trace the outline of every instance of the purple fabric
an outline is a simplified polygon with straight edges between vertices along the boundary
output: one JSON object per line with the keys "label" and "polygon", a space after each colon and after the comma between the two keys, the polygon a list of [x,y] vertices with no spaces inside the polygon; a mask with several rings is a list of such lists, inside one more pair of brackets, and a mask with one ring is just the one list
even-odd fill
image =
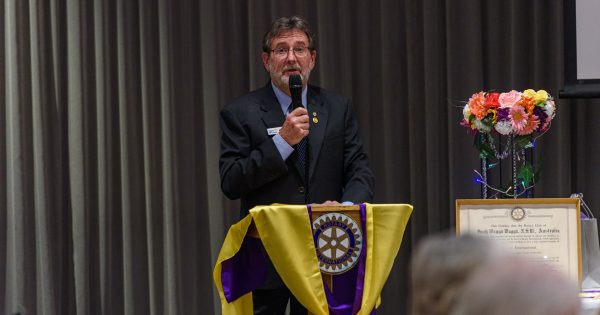
{"label": "purple fabric", "polygon": [[366,208],[365,204],[360,203],[360,211],[361,223],[363,234],[363,238],[362,249],[359,263],[358,268],[358,276],[356,284],[356,289],[355,300],[353,310],[353,314],[356,314],[360,309],[361,304],[363,295],[364,287],[365,266],[366,262],[367,248],[367,243],[366,214]]}
{"label": "purple fabric", "polygon": [[[241,248],[235,256],[222,262],[221,280],[224,294],[227,301],[231,302],[263,285],[266,279],[268,262],[261,250],[261,240],[251,237],[246,237],[243,242]],[[360,204],[360,213],[363,236],[362,249],[358,265],[347,272],[332,277],[333,293],[328,286],[324,285],[330,313],[336,315],[356,314],[360,309],[363,295],[367,245],[366,224],[366,208],[365,204]],[[307,205],[308,214],[310,219],[312,230],[312,211],[311,206]],[[376,314],[375,307],[370,314]]]}
{"label": "purple fabric", "polygon": [[339,275],[334,275],[332,278],[333,293],[327,285],[324,286],[329,308],[330,314],[342,315],[343,314],[355,314],[354,310],[357,306],[360,307],[360,302],[362,299],[362,290],[360,296],[361,299],[356,306],[355,299],[359,293],[357,281],[357,277],[359,268],[355,267],[351,269],[351,270]]}
{"label": "purple fabric", "polygon": [[262,245],[260,239],[249,237],[245,237],[241,247],[234,257],[222,262],[222,266],[221,279],[224,295],[227,301],[231,302],[248,293],[262,286],[266,280],[268,260],[262,253],[261,248]]}
{"label": "purple fabric", "polygon": [[588,218],[588,217],[584,212],[580,212],[580,220],[587,220]]}
{"label": "purple fabric", "polygon": [[[339,315],[356,314],[360,309],[363,295],[366,255],[366,215],[366,206],[360,203],[360,214],[363,233],[362,242],[361,246],[362,250],[359,259],[358,265],[346,272],[332,277],[332,282],[333,292],[326,284],[324,287],[328,303],[330,314]],[[312,209],[308,205],[309,216],[312,223]],[[370,314],[376,314],[374,308]]]}

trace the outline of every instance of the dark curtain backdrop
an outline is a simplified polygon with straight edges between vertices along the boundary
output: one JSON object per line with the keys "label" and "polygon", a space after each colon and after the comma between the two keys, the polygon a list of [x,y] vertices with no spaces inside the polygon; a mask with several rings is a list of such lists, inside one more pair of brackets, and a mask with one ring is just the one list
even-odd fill
{"label": "dark curtain backdrop", "polygon": [[[476,1],[472,0],[307,1],[161,0],[3,0],[0,9],[0,200],[0,314],[204,314],[221,313],[212,278],[212,269],[228,226],[238,219],[238,203],[227,199],[220,193],[218,172],[219,110],[230,100],[268,81],[260,60],[261,36],[275,17],[300,14],[310,21],[317,36],[317,66],[311,81],[353,98],[362,135],[376,178],[376,203],[413,203],[414,211],[394,268],[383,292],[381,314],[402,314],[408,306],[408,265],[411,251],[421,237],[454,227],[455,198],[478,198],[480,189],[473,180],[479,162],[471,138],[459,125],[463,101],[478,90],[545,89],[556,97],[563,82],[563,2],[559,0]],[[550,131],[536,143],[535,158],[541,158],[542,180],[535,188],[535,197],[566,197],[572,192],[582,192],[593,211],[600,207],[600,155],[598,119],[600,112],[599,100],[558,100],[558,113]]]}

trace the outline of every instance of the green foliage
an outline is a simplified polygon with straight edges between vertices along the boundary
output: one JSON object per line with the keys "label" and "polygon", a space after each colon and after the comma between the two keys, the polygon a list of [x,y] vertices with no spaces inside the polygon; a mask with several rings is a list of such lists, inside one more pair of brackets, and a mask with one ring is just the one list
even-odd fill
{"label": "green foliage", "polygon": [[[516,164],[516,177],[517,187],[513,187],[513,181],[511,180],[503,187],[499,187],[503,195],[510,197],[515,194],[515,191],[519,193],[526,189],[535,185],[540,179],[540,156],[534,166],[526,160],[525,155],[526,150],[534,148],[531,135],[524,136],[516,136],[512,139],[517,157]],[[487,163],[487,169],[488,171],[498,166],[501,162],[497,156],[498,152],[502,152],[509,153],[507,158],[510,164],[511,153],[511,149],[506,147],[510,141],[505,141],[504,148],[502,143],[497,146],[494,137],[487,133],[478,132],[474,138],[474,145],[480,154],[480,158],[485,158]]]}
{"label": "green foliage", "polygon": [[532,148],[533,146],[532,142],[531,141],[531,135],[526,135],[524,136],[515,136],[514,139],[515,145],[515,149],[518,150]]}
{"label": "green foliage", "polygon": [[525,187],[529,187],[534,181],[534,169],[532,165],[525,160],[523,160],[522,164],[518,167],[517,174],[517,182],[522,184]]}
{"label": "green foliage", "polygon": [[495,159],[495,155],[491,146],[488,142],[487,139],[487,135],[483,133],[477,133],[475,137],[474,138],[474,145],[476,149],[480,152],[480,158],[485,158],[489,160],[493,160]]}

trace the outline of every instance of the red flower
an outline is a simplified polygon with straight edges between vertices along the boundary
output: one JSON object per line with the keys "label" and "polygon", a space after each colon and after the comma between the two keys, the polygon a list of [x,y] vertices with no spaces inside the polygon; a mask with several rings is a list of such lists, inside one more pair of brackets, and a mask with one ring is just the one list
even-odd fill
{"label": "red flower", "polygon": [[498,100],[500,95],[500,93],[494,92],[490,92],[492,93],[488,93],[485,99],[485,106],[490,109],[495,109],[499,107],[500,105]]}

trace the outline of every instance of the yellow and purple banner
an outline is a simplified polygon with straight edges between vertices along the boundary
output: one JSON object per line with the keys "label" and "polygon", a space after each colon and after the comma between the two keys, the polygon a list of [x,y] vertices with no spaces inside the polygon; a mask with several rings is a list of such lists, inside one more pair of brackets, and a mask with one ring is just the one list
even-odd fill
{"label": "yellow and purple banner", "polygon": [[[261,253],[262,245],[278,274],[295,297],[313,314],[371,314],[380,303],[380,293],[389,274],[401,243],[404,232],[412,211],[412,206],[407,204],[362,204],[361,209],[361,224],[363,228],[363,247],[357,266],[350,271],[333,277],[333,293],[323,282],[316,253],[311,220],[312,213],[309,205],[282,205],[260,206],[251,209],[249,215],[231,227],[222,246],[214,271],[214,280],[220,295],[223,314],[252,314],[252,290],[259,288],[266,275],[266,258]],[[261,239],[248,236],[249,229],[253,222]]]}

